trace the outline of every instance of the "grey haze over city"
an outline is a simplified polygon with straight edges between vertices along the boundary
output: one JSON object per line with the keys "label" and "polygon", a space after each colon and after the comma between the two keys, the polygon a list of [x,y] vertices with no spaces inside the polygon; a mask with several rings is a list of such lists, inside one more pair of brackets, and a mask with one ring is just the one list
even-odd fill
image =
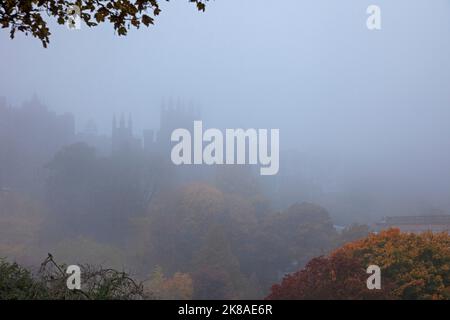
{"label": "grey haze over city", "polygon": [[[60,25],[72,1],[0,1],[0,25],[10,25],[0,30],[0,299],[231,299],[449,299],[450,161],[450,0],[207,0],[205,13],[189,0],[157,0],[162,10],[150,27],[130,28],[125,36],[118,36],[111,21],[125,15],[134,24],[147,21],[155,10],[155,1],[83,1],[84,7],[100,25],[90,29],[83,21],[79,31]],[[198,130],[217,129],[214,143],[226,136],[226,163],[229,151],[244,150],[244,164],[212,164],[219,148],[204,156],[213,139],[198,144]],[[33,21],[40,21],[40,12],[52,31],[47,49],[40,40],[17,30],[11,41],[10,32],[31,9]],[[247,140],[228,147],[228,131],[239,129],[261,129]],[[66,266],[79,270],[80,291],[70,287]],[[192,150],[177,148],[176,136],[194,136]],[[371,29],[371,5],[379,7],[379,29]],[[266,133],[279,138],[279,152],[274,153],[277,139],[261,144]],[[58,19],[40,11],[51,3],[54,7]],[[178,312],[167,308],[168,315]]]}
{"label": "grey haze over city", "polygon": [[[379,209],[361,207],[350,209],[358,221],[358,210],[376,211],[374,216],[361,211],[361,222],[374,221],[384,214],[389,215],[399,205],[404,213],[450,212],[450,3],[446,0],[307,1],[289,0],[280,1],[216,0],[207,4],[206,12],[199,12],[185,0],[162,3],[162,12],[153,26],[130,31],[126,37],[118,37],[110,25],[72,30],[51,22],[52,38],[48,49],[43,49],[39,40],[21,35],[10,41],[8,31],[0,31],[0,96],[6,97],[7,104],[17,107],[35,95],[50,109],[60,114],[71,112],[75,118],[77,132],[82,132],[87,123],[95,122],[101,134],[110,135],[113,116],[132,116],[135,136],[140,137],[145,129],[158,129],[161,103],[171,101],[200,106],[205,127],[230,128],[279,128],[281,140],[280,176],[292,176],[300,172],[306,172],[302,179],[326,192],[365,193],[364,199]],[[371,31],[366,28],[366,8],[371,4],[380,5],[382,12],[382,30]],[[322,204],[333,214],[347,210],[345,206],[335,210],[331,201]],[[310,199],[307,191],[298,200],[319,200],[315,196]],[[384,205],[377,207],[378,200]]]}

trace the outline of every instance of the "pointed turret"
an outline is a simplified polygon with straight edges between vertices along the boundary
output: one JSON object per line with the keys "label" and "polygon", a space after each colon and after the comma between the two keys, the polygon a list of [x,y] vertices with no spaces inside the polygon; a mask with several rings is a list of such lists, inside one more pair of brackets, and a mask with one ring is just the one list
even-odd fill
{"label": "pointed turret", "polygon": [[123,113],[122,112],[120,119],[120,125],[119,125],[121,129],[125,128],[125,117]]}
{"label": "pointed turret", "polygon": [[133,131],[133,126],[131,113],[130,112],[128,119],[128,129],[130,133],[131,135]]}

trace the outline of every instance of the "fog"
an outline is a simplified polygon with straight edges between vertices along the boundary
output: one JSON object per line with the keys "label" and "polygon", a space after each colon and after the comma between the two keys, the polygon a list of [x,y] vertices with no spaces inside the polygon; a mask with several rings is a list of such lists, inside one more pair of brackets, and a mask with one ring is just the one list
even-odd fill
{"label": "fog", "polygon": [[[160,130],[161,105],[200,108],[204,126],[210,128],[260,128],[280,130],[280,171],[275,177],[261,177],[253,172],[271,211],[283,211],[295,203],[313,203],[326,209],[335,225],[372,224],[385,216],[450,214],[450,3],[445,0],[308,1],[288,0],[279,1],[217,0],[207,4],[206,12],[199,12],[185,0],[162,3],[162,12],[152,27],[129,31],[127,37],[118,37],[110,25],[73,30],[52,22],[50,47],[44,50],[39,40],[21,35],[10,41],[8,31],[0,31],[0,96],[6,97],[0,103],[0,147],[0,187],[26,194],[48,206],[47,165],[63,147],[82,141],[95,148],[98,155],[109,157],[114,148],[110,140],[113,116],[119,124],[122,114],[126,122],[131,116],[134,137],[143,141],[144,130]],[[202,171],[180,166],[171,174],[172,186],[201,181],[210,182],[222,168],[212,167]],[[17,110],[25,103],[43,105],[52,115],[41,121],[39,112],[7,118],[1,107]],[[382,14],[382,30],[371,31],[366,28],[366,8],[371,4],[380,5]],[[56,135],[49,125],[70,127],[72,121],[67,113],[73,115],[74,135]],[[167,177],[153,167],[152,182],[155,186]],[[168,139],[158,156],[169,160],[171,143]],[[102,241],[114,244],[118,240],[101,236]],[[55,243],[54,236],[39,240],[45,243]],[[49,118],[67,117],[65,124]],[[90,223],[93,229],[85,232],[96,235],[95,223]],[[84,233],[74,227],[72,236]],[[59,222],[75,224],[76,218]]]}

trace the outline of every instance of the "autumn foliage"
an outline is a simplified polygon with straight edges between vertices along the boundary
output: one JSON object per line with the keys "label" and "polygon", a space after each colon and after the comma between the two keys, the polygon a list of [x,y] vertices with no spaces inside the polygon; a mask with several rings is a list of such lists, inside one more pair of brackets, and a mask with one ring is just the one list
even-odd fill
{"label": "autumn foliage", "polygon": [[[79,18],[89,27],[94,27],[104,23],[111,23],[118,35],[125,36],[130,28],[138,28],[143,25],[147,27],[154,24],[154,19],[161,13],[160,1],[156,0],[114,1],[86,0],[67,1],[65,0],[50,0],[46,1],[34,0],[22,1],[14,0],[0,1],[0,27],[4,29],[9,29],[11,39],[14,39],[16,31],[29,34],[41,40],[44,47],[47,47],[51,33],[47,23],[50,17],[55,18],[58,24],[65,24],[70,20],[75,12],[72,6],[76,6],[80,9]],[[195,5],[199,11],[205,11],[205,1],[199,0],[188,0]]]}
{"label": "autumn foliage", "polygon": [[[397,229],[391,229],[377,234],[372,234],[365,238],[345,245],[327,256],[313,259],[300,271],[286,276],[281,283],[273,286],[267,299],[450,299],[450,236],[446,233],[437,234],[429,233],[416,234],[402,233]],[[368,276],[365,271],[368,265],[378,265],[381,269],[382,290],[368,290],[366,284]]]}
{"label": "autumn foliage", "polygon": [[272,287],[271,293],[266,299],[277,300],[306,300],[319,299],[323,300],[364,299],[391,299],[392,297],[388,290],[368,290],[366,284],[367,275],[362,265],[358,259],[349,257],[342,254],[336,254],[329,257],[319,257],[311,260],[304,269],[293,274],[287,275],[283,280],[281,284],[277,284]]}

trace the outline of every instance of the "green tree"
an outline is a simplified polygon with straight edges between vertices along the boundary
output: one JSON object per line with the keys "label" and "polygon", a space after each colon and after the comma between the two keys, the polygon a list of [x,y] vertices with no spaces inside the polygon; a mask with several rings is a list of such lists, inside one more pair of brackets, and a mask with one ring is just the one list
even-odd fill
{"label": "green tree", "polygon": [[27,270],[16,263],[9,263],[3,260],[0,260],[0,300],[24,300],[46,298],[46,291],[44,286],[33,279],[32,274]]}
{"label": "green tree", "polygon": [[322,207],[309,203],[298,203],[291,206],[285,210],[276,214],[269,215],[262,223],[260,230],[254,234],[251,241],[252,245],[247,256],[253,259],[246,264],[248,270],[255,265],[258,265],[256,272],[264,287],[269,287],[279,276],[288,272],[293,272],[298,268],[304,266],[311,258],[328,253],[334,246],[337,235],[328,212]]}
{"label": "green tree", "polygon": [[153,299],[154,295],[150,292],[144,293],[144,287],[142,283],[138,282],[132,278],[125,272],[109,268],[104,268],[91,265],[80,265],[81,271],[81,290],[69,290],[66,283],[69,275],[65,272],[67,265],[63,264],[59,264],[54,261],[53,257],[50,253],[42,264],[38,273],[34,275],[28,270],[16,263],[9,263],[0,259],[0,300],[39,300],[43,299],[50,300],[122,300]]}
{"label": "green tree", "polygon": [[234,254],[224,231],[221,227],[217,227],[210,230],[206,240],[200,250],[196,253],[192,263],[192,271],[194,283],[194,299],[238,299],[247,298],[252,295],[249,289],[249,281],[241,272],[238,258]]}

